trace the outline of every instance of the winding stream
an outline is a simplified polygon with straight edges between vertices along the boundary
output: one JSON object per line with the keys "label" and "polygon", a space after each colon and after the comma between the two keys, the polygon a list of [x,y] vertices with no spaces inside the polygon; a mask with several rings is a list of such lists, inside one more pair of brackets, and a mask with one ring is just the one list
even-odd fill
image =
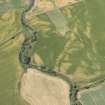
{"label": "winding stream", "polygon": [[71,104],[69,105],[82,105],[78,99],[77,96],[77,92],[78,94],[79,89],[75,82],[71,81],[69,78],[64,75],[59,73],[52,69],[44,65],[42,65],[32,64],[31,59],[31,55],[30,57],[29,52],[32,48],[32,44],[36,42],[37,40],[37,32],[30,27],[27,23],[27,21],[25,17],[27,12],[30,11],[34,4],[35,0],[30,0],[30,5],[22,12],[21,19],[21,24],[22,24],[24,29],[25,29],[27,33],[25,33],[30,35],[26,35],[24,42],[22,43],[19,55],[19,60],[21,64],[25,71],[26,70],[29,68],[34,68],[41,71],[42,72],[47,73],[47,74],[52,76],[56,76],[62,79],[68,83],[70,87],[70,91],[69,95]]}
{"label": "winding stream", "polygon": [[[98,81],[94,81],[96,82],[90,84],[90,85],[85,86],[81,88],[72,80],[71,80],[67,77],[65,75],[61,74],[58,72],[55,71],[57,70],[52,70],[54,69],[47,67],[49,66],[43,65],[33,64],[31,61],[31,55],[29,53],[32,48],[32,44],[36,42],[38,39],[37,37],[38,33],[31,27],[27,24],[26,14],[31,10],[34,4],[35,0],[30,0],[30,2],[29,6],[24,9],[21,15],[21,23],[26,34],[25,39],[21,46],[21,48],[19,54],[19,59],[20,63],[22,66],[25,72],[28,68],[34,68],[41,71],[42,72],[52,76],[58,77],[65,81],[69,84],[70,88],[70,90],[68,91],[70,91],[69,95],[71,104],[69,105],[82,105],[78,99],[77,97],[77,93],[82,90],[91,88],[95,87],[101,83],[103,83],[105,81],[105,77],[101,78],[103,79],[98,79]],[[4,44],[18,36],[19,33],[22,33],[20,32],[17,33],[17,34],[8,39],[2,43],[0,43],[0,46],[4,45]]]}

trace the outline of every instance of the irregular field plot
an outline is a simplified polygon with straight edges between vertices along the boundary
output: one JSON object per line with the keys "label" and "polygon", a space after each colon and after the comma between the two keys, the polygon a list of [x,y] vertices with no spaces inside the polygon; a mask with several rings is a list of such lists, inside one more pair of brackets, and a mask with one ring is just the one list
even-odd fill
{"label": "irregular field plot", "polygon": [[46,74],[44,74],[41,72],[35,69],[28,69],[26,73],[24,73],[24,74],[21,81],[21,95],[26,101],[32,105],[70,105],[69,94],[69,85],[64,81],[56,77],[52,77]]}
{"label": "irregular field plot", "polygon": [[98,85],[95,90],[95,88],[87,90],[88,91],[81,92],[81,95],[80,99],[83,104],[84,105],[105,105],[105,82],[104,84],[98,87]]}

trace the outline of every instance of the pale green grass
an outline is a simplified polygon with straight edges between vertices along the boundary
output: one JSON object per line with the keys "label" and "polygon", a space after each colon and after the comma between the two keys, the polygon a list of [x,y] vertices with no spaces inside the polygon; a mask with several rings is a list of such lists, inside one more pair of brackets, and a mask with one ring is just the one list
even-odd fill
{"label": "pale green grass", "polygon": [[65,35],[66,32],[70,30],[69,29],[67,21],[65,17],[60,10],[61,9],[54,9],[53,11],[47,12],[47,14],[52,23],[55,25],[56,29],[56,31],[62,34],[63,35]]}
{"label": "pale green grass", "polygon": [[84,105],[105,105],[105,82],[104,84],[100,84],[99,88],[97,85],[97,88],[90,89],[85,92],[85,91],[81,93],[81,98],[80,99],[83,104]]}

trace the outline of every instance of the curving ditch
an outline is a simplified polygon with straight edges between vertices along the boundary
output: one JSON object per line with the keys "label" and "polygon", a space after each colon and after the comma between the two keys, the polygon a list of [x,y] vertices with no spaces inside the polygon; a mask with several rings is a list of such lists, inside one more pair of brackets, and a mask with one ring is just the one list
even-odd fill
{"label": "curving ditch", "polygon": [[45,65],[43,65],[33,64],[31,61],[31,55],[29,53],[32,48],[32,44],[36,42],[37,40],[37,35],[38,33],[31,27],[27,24],[27,19],[25,17],[27,12],[30,11],[34,4],[35,0],[30,0],[30,5],[24,10],[23,11],[21,15],[21,24],[22,24],[24,29],[26,33],[26,35],[24,41],[21,46],[21,48],[19,54],[19,60],[25,72],[28,68],[34,68],[41,71],[42,72],[52,76],[56,76],[62,79],[68,83],[70,87],[70,88],[69,92],[70,91],[69,95],[70,101],[70,105],[82,105],[79,100],[78,101],[77,95],[80,89],[78,85],[72,80],[71,80],[67,77],[64,75],[59,73]]}
{"label": "curving ditch", "polygon": [[27,23],[27,21],[25,17],[26,13],[33,7],[35,0],[30,0],[30,4],[28,8],[25,9],[22,13],[21,18],[21,22],[26,31],[30,32],[30,36],[26,36],[24,42],[22,43],[19,55],[19,60],[21,64],[25,71],[26,70],[29,68],[34,68],[50,75],[57,76],[65,81],[69,84],[71,89],[70,90],[70,95],[69,93],[71,104],[72,105],[80,105],[82,104],[78,101],[77,97],[77,93],[79,89],[78,88],[74,82],[70,80],[65,76],[59,73],[44,65],[42,65],[32,64],[31,60],[31,56],[29,56],[29,52],[32,48],[32,43],[36,42],[37,40],[37,32],[32,29]]}
{"label": "curving ditch", "polygon": [[[32,44],[36,42],[38,40],[37,35],[38,33],[30,27],[27,23],[27,19],[25,17],[26,13],[32,9],[30,8],[32,8],[35,1],[36,0],[30,0],[30,5],[25,9],[23,11],[21,15],[21,23],[23,27],[23,28],[26,33],[25,39],[21,46],[21,48],[19,54],[19,60],[25,72],[28,68],[34,68],[41,71],[41,72],[46,73],[49,75],[54,76],[56,76],[62,79],[68,83],[70,87],[70,93],[69,93],[71,105],[82,105],[78,99],[77,96],[78,92],[82,90],[91,88],[95,87],[101,83],[103,83],[105,81],[105,77],[103,77],[100,79],[99,77],[98,81],[96,81],[92,83],[91,84],[86,86],[86,85],[83,87],[82,88],[77,85],[73,80],[68,79],[65,75],[61,74],[50,68],[45,65],[42,65],[32,64],[31,59],[31,55],[29,53],[32,48]],[[0,44],[0,46],[4,45],[4,44],[13,39],[20,33],[22,32],[20,32],[18,33],[5,41],[4,42]]]}

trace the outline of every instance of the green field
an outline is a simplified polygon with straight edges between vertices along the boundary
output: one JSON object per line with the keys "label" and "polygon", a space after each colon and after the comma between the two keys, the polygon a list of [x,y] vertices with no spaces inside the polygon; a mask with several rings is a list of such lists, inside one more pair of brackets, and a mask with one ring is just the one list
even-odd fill
{"label": "green field", "polygon": [[[0,105],[24,105],[25,103],[21,97],[20,96],[19,91],[19,87],[18,87],[22,72],[23,72],[23,70],[20,65],[18,58],[18,54],[19,54],[20,47],[23,41],[23,39],[19,32],[23,31],[22,30],[22,27],[20,22],[20,18],[22,10],[22,8],[18,7],[17,8],[13,8],[13,6],[15,7],[17,6],[14,6],[16,0],[11,0],[11,2],[15,2],[13,4],[9,2],[8,3],[4,3],[7,1],[3,0],[0,0],[3,4],[4,2],[3,8],[0,6],[1,10],[0,8]],[[11,37],[15,36],[15,35],[19,36],[14,39],[11,39]],[[7,4],[9,8],[7,10]]]}
{"label": "green field", "polygon": [[22,42],[22,41],[19,37],[17,40],[13,41],[11,41],[8,45],[2,46],[2,50],[0,46],[0,60],[1,58],[0,63],[0,105],[24,105],[24,103],[22,99],[20,97],[19,93],[18,84],[22,71],[22,69],[19,63],[18,58],[18,53],[19,53],[18,51],[20,47],[20,45]]}
{"label": "green field", "polygon": [[62,16],[62,12],[58,9],[56,9],[56,10],[48,12],[47,13],[48,16],[52,23],[53,24],[54,24],[56,28],[56,32],[57,30],[60,34],[61,33],[62,36],[64,36],[67,31],[69,31],[68,23],[67,22],[65,17],[64,16],[63,14]]}
{"label": "green field", "polygon": [[90,89],[83,92],[81,92],[81,96],[80,99],[82,104],[85,105],[105,105],[105,83],[101,84],[102,85],[95,87],[97,88]]}
{"label": "green field", "polygon": [[[71,5],[60,8],[55,9],[46,13],[38,14],[34,14],[35,11],[33,11],[33,15],[32,16],[28,16],[29,20],[28,23],[35,29],[39,32],[38,40],[37,44],[35,44],[34,48],[35,53],[36,53],[41,57],[45,64],[54,69],[68,76],[72,75],[73,79],[77,81],[82,82],[80,81],[88,82],[98,77],[101,77],[105,72],[104,58],[105,56],[105,49],[104,47],[105,43],[104,39],[105,37],[105,33],[104,28],[105,30],[105,23],[104,25],[105,20],[105,16],[104,12],[103,12],[105,8],[104,4],[104,0],[99,1],[93,0],[84,0],[79,3],[71,6]],[[61,33],[66,29],[65,33],[63,37]],[[59,20],[57,19],[60,18]]]}

